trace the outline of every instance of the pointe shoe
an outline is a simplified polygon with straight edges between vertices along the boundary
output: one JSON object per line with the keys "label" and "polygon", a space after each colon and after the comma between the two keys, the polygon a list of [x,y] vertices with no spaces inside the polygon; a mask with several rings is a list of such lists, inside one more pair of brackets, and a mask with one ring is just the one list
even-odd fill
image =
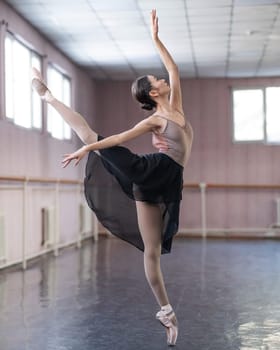
{"label": "pointe shoe", "polygon": [[32,68],[31,70],[32,74],[32,78],[36,78],[42,81],[43,81],[43,80],[42,76],[40,72],[37,68],[33,67]]}
{"label": "pointe shoe", "polygon": [[32,86],[33,88],[38,94],[41,98],[41,99],[47,101],[45,102],[49,102],[53,101],[54,97],[52,95],[50,91],[44,82],[40,73],[36,68],[32,68]]}
{"label": "pointe shoe", "polygon": [[178,335],[178,325],[176,317],[174,312],[172,308],[171,311],[167,311],[161,310],[156,314],[156,318],[165,328],[166,326],[167,336],[167,344],[170,346],[175,346],[176,344],[177,339]]}

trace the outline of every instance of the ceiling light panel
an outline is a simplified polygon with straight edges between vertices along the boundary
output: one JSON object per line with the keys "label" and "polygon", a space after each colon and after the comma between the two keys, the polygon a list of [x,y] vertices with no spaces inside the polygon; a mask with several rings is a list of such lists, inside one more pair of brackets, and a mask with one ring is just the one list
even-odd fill
{"label": "ceiling light panel", "polygon": [[213,17],[211,18],[215,17],[220,18],[218,17],[230,16],[231,10],[231,8],[230,7],[226,7],[216,8],[210,7],[212,8],[192,8],[187,10],[187,15],[190,17],[201,17],[199,16],[205,17],[209,17],[207,18]]}
{"label": "ceiling light panel", "polygon": [[275,5],[275,3],[279,3],[279,1],[271,0],[235,0],[235,6],[254,6],[271,5]]}
{"label": "ceiling light panel", "polygon": [[59,14],[59,12],[67,13],[80,12],[80,13],[84,12],[88,12],[90,11],[90,7],[88,5],[86,1],[62,1],[58,0],[60,1],[40,1],[41,4],[50,11],[56,14]]}
{"label": "ceiling light panel", "polygon": [[151,53],[155,53],[156,51],[155,47],[151,39],[149,38],[146,40],[142,38],[136,41],[124,40],[117,41],[122,50],[143,50],[147,52],[148,53],[153,52]]}
{"label": "ceiling light panel", "polygon": [[102,11],[127,11],[136,10],[138,9],[136,0],[123,0],[119,1],[111,0],[102,1],[98,0],[87,0],[87,1],[94,10],[99,12]]}
{"label": "ceiling light panel", "polygon": [[73,25],[73,27],[77,28],[80,26],[84,27],[84,26],[88,25],[91,27],[101,26],[101,23],[97,16],[93,13],[89,11],[74,11],[66,12],[61,11],[61,12],[51,15],[56,18],[63,24],[68,23]]}
{"label": "ceiling light panel", "polygon": [[250,20],[241,20],[243,21],[234,20],[232,23],[232,30],[243,31],[248,35],[253,34],[254,29],[257,28],[267,28],[271,29],[272,27],[272,21],[270,20],[256,20],[252,19]]}
{"label": "ceiling light panel", "polygon": [[248,39],[246,40],[231,40],[230,45],[231,50],[241,50],[246,49],[251,47],[262,48],[263,46],[266,42],[264,39]]}
{"label": "ceiling light panel", "polygon": [[139,8],[143,9],[147,9],[150,10],[154,8],[159,12],[162,10],[167,9],[174,8],[172,7],[182,8],[185,6],[183,0],[171,0],[173,1],[167,0],[152,0],[154,1],[148,0],[137,0],[137,1]]}
{"label": "ceiling light panel", "polygon": [[122,41],[127,41],[129,40],[132,45],[134,40],[138,41],[139,40],[151,41],[151,35],[142,27],[137,27],[132,30],[128,30],[121,27],[120,27],[115,30],[107,30],[108,33],[110,33],[110,37],[115,40]]}
{"label": "ceiling light panel", "polygon": [[274,17],[277,12],[278,8],[278,5],[268,6],[257,6],[239,7],[235,4],[233,11],[233,15],[235,16],[246,15],[251,15],[247,18],[250,19],[253,17],[257,17],[260,16],[262,19],[262,16],[261,15]]}
{"label": "ceiling light panel", "polygon": [[110,55],[110,52],[106,51],[101,52],[99,51],[92,51],[90,52],[89,53],[89,57],[95,62],[101,66],[105,69],[111,66],[120,65],[128,66],[127,61],[122,55],[116,54]]}
{"label": "ceiling light panel", "polygon": [[202,49],[207,48],[220,47],[218,48],[222,49],[227,46],[227,38],[216,38],[216,40],[212,37],[206,38],[208,37],[194,37],[192,41],[193,45],[198,47]]}
{"label": "ceiling light panel", "polygon": [[102,22],[105,25],[109,27],[116,27],[121,25],[125,27],[125,26],[129,26],[131,30],[132,28],[133,30],[133,25],[138,25],[143,24],[143,20],[141,15],[139,12],[135,11],[134,12],[130,11],[109,11],[105,12],[101,11],[102,12],[98,12],[98,17]]}
{"label": "ceiling light panel", "polygon": [[228,15],[229,16],[219,17],[214,17],[216,16],[211,17],[195,16],[188,18],[188,21],[191,27],[196,26],[201,26],[210,27],[216,24],[219,25],[229,26],[230,24],[230,16]]}
{"label": "ceiling light panel", "polygon": [[[84,5],[88,2],[84,0],[76,2],[78,1],[76,0],[59,0],[59,5],[60,4],[63,4],[65,6],[69,4],[74,4],[72,5],[79,4]],[[57,0],[33,0],[39,3],[40,3],[47,5],[52,4],[57,4],[58,2]]]}
{"label": "ceiling light panel", "polygon": [[210,40],[214,41],[217,40],[221,41],[222,40],[227,41],[229,36],[229,32],[221,29],[215,28],[208,30],[205,28],[195,28],[191,33],[192,38],[196,40]]}
{"label": "ceiling light panel", "polygon": [[198,8],[221,7],[230,7],[232,4],[232,0],[211,0],[211,2],[208,1],[210,0],[184,0],[188,8]]}
{"label": "ceiling light panel", "polygon": [[222,65],[218,66],[198,67],[198,75],[201,77],[209,77],[209,78],[213,76],[213,75],[217,77],[224,77],[226,71],[226,67],[225,65]]}
{"label": "ceiling light panel", "polygon": [[236,78],[249,77],[247,76],[254,77],[256,76],[256,73],[257,65],[253,65],[249,63],[234,63],[233,65],[231,62],[228,68],[228,72],[227,73],[228,77]]}
{"label": "ceiling light panel", "polygon": [[147,75],[151,70],[152,69],[159,68],[160,70],[162,69],[162,65],[160,61],[157,57],[154,57],[149,60],[145,59],[140,59],[138,58],[132,61],[131,62],[131,66],[134,67],[135,70],[137,70],[141,69],[142,73],[144,71],[146,71]]}
{"label": "ceiling light panel", "polygon": [[158,64],[154,64],[156,65],[151,65],[146,68],[147,67],[142,68],[139,66],[135,67],[136,73],[137,71],[137,76],[148,75],[154,75],[159,78],[167,78],[168,76],[168,74],[164,67]]}
{"label": "ceiling light panel", "polygon": [[[271,41],[269,42],[268,43],[266,47],[266,54],[272,54],[274,58],[278,61],[280,65],[280,45],[276,45],[272,42]],[[278,53],[279,55],[279,57],[276,56],[276,58],[274,55]]]}
{"label": "ceiling light panel", "polygon": [[256,74],[256,77],[272,77],[279,76],[279,65],[274,67],[273,66],[265,67],[261,67]]}
{"label": "ceiling light panel", "polygon": [[137,62],[142,61],[153,62],[153,60],[158,61],[160,60],[156,56],[151,53],[150,53],[145,50],[139,48],[136,50],[123,50],[123,55],[131,62],[135,64]]}
{"label": "ceiling light panel", "polygon": [[206,67],[210,65],[213,66],[218,65],[216,66],[223,65],[224,65],[226,61],[226,55],[222,57],[217,58],[205,55],[204,56],[196,57],[196,61],[195,61],[197,66],[199,66]]}

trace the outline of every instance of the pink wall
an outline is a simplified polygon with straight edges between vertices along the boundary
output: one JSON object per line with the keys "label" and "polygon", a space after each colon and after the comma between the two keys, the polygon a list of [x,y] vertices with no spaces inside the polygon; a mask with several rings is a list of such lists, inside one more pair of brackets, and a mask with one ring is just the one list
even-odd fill
{"label": "pink wall", "polygon": [[[265,146],[261,144],[232,144],[232,124],[230,87],[276,85],[280,83],[280,79],[274,79],[196,79],[182,81],[185,112],[193,127],[195,135],[192,154],[185,172],[185,182],[237,183],[279,183],[279,165],[280,157],[279,146]],[[130,94],[130,82],[93,82],[86,73],[76,66],[45,39],[31,26],[4,3],[0,2],[0,20],[4,19],[9,25],[10,30],[19,34],[42,54],[47,56],[44,62],[45,68],[48,61],[57,63],[69,74],[73,82],[73,106],[88,119],[91,126],[105,136],[131,127],[146,115],[133,100]],[[15,126],[0,115],[0,175],[25,176],[59,178],[82,179],[84,171],[83,166],[61,170],[60,163],[61,155],[76,149],[80,142],[75,138],[71,141],[64,142],[53,139],[47,134],[28,130]],[[209,189],[207,199],[207,223],[210,228],[267,227],[276,220],[274,199],[280,195],[277,191],[270,191]],[[8,257],[12,262],[21,255],[21,193],[1,191],[0,196],[0,212],[5,214],[6,230],[9,234]],[[78,205],[77,193],[72,195],[68,193],[61,197],[61,242],[73,239],[79,230]],[[36,210],[32,211],[29,222],[27,244],[30,254],[40,249],[40,232],[41,228],[40,207],[53,204],[53,195],[45,191],[36,193],[28,206],[36,205]],[[185,190],[181,213],[181,230],[200,228],[200,198],[198,190]],[[140,153],[153,152],[149,134],[127,144],[135,151]],[[0,52],[0,64],[3,68],[3,52]],[[0,79],[3,83],[3,69],[1,68]],[[0,105],[3,103],[0,92]]]}
{"label": "pink wall", "polygon": [[[269,146],[254,143],[234,144],[232,140],[231,87],[251,87],[280,84],[280,78],[271,79],[200,79],[182,80],[182,85],[185,114],[192,124],[194,131],[194,141],[192,155],[185,171],[185,181],[189,183],[196,182],[216,183],[273,184],[280,184],[280,177],[278,169],[280,161],[280,145]],[[207,200],[207,223],[210,228],[259,227],[267,227],[276,220],[275,206],[274,199],[280,195],[277,191],[249,190],[251,191],[237,190],[209,189]],[[133,100],[130,94],[130,82],[98,82],[96,92],[99,103],[96,124],[99,130],[106,135],[118,132],[132,126],[144,116],[143,112]],[[188,229],[200,227],[200,200],[199,191],[186,189],[182,206],[181,229]],[[133,150],[140,153],[153,152],[149,135],[129,143]]]}
{"label": "pink wall", "polygon": [[[4,115],[0,115],[0,146],[1,150],[6,150],[0,152],[0,175],[7,175],[52,177],[75,178],[79,178],[83,172],[78,168],[69,167],[66,171],[61,169],[60,164],[61,156],[77,148],[80,143],[75,135],[71,141],[62,142],[51,137],[45,132],[31,131],[14,125],[5,118]],[[50,61],[50,63],[55,63],[66,71],[67,75],[71,78],[73,89],[73,107],[90,120],[95,113],[95,86],[93,81],[89,78],[87,73],[80,69],[61,53],[9,7],[3,3],[0,3],[0,20],[4,19],[8,24],[9,30],[18,35],[35,48],[37,52],[46,57],[43,60],[44,69]],[[0,52],[0,62],[3,66],[3,52]],[[1,84],[3,85],[4,77],[0,73]],[[4,102],[0,100],[1,105]]]}
{"label": "pink wall", "polygon": [[[61,161],[62,155],[74,151],[81,143],[74,135],[71,141],[62,141],[52,138],[46,131],[40,132],[19,127],[7,120],[2,112],[0,116],[0,176],[17,176],[70,179],[82,180],[84,176],[84,166],[75,167],[71,166],[66,169],[61,169]],[[96,103],[95,96],[95,85],[86,72],[75,65],[15,12],[8,6],[0,1],[0,22],[3,20],[8,23],[9,30],[18,35],[35,48],[41,55],[45,56],[43,62],[44,70],[49,62],[55,63],[63,69],[71,78],[73,85],[73,106],[92,123],[92,119],[95,114]],[[6,255],[7,262],[17,261],[21,257],[23,224],[22,209],[23,201],[22,190],[6,190],[0,189],[0,216],[4,215]],[[41,230],[42,224],[41,209],[45,207],[54,206],[55,198],[53,189],[40,189],[32,190],[30,185],[28,189],[27,205],[28,209],[26,247],[26,254],[31,255],[41,251]],[[59,194],[60,210],[60,233],[59,242],[63,243],[75,240],[79,231],[79,204],[85,200],[78,195],[77,189],[68,188]],[[4,86],[3,57],[3,50],[0,50],[0,86]],[[2,27],[0,40],[3,48],[3,41],[4,27]],[[0,88],[0,107],[3,107],[3,96]]]}

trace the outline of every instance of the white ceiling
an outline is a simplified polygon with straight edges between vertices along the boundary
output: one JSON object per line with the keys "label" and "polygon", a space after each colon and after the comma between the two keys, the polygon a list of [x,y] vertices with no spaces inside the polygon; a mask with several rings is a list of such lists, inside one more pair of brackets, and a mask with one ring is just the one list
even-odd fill
{"label": "white ceiling", "polygon": [[280,1],[266,0],[5,0],[76,63],[87,68],[92,76],[98,79],[132,79],[139,75],[148,74],[164,75],[164,70],[150,36],[150,24],[149,13],[152,8],[156,8],[159,16],[159,34],[178,64],[182,77],[247,77],[280,76]]}

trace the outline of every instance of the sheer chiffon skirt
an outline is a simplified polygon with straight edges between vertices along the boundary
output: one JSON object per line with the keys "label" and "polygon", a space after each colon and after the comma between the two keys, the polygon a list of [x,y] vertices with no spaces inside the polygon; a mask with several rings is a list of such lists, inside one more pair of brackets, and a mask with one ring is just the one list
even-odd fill
{"label": "sheer chiffon skirt", "polygon": [[[161,153],[155,153],[143,155],[138,155],[132,152],[126,147],[116,146],[98,151],[101,153],[90,152],[88,158],[86,166],[86,173],[84,182],[85,186],[85,195],[88,205],[95,213],[101,224],[114,235],[143,251],[144,247],[138,225],[135,201],[144,201],[152,204],[156,204],[160,206],[162,217],[162,253],[169,253],[172,245],[172,240],[178,229],[180,201],[181,201],[183,180],[183,167],[178,164],[165,154]],[[99,140],[103,138],[99,135]]]}

